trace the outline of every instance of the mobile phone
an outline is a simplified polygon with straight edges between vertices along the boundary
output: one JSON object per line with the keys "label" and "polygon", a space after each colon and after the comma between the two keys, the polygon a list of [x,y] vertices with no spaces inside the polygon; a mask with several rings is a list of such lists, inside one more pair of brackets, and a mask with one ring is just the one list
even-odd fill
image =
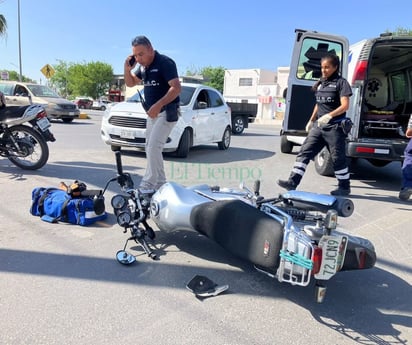
{"label": "mobile phone", "polygon": [[132,68],[136,62],[136,59],[134,55],[132,55],[129,61],[129,64]]}

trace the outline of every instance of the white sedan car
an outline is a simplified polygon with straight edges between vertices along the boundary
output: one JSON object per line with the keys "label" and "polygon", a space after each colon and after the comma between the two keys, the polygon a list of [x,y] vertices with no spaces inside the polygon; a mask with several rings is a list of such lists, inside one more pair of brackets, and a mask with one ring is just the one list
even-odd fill
{"label": "white sedan car", "polygon": [[[229,149],[231,137],[231,112],[220,93],[216,89],[200,84],[183,83],[180,98],[180,108],[181,114],[164,147],[164,152],[175,152],[177,157],[186,158],[191,147],[199,145],[207,145],[213,143],[217,143],[219,150]],[[145,137],[147,116],[140,101],[140,95],[137,93],[125,102],[118,103],[106,111],[102,119],[101,130],[101,137],[106,144],[111,145],[113,151],[124,147],[145,148]]]}

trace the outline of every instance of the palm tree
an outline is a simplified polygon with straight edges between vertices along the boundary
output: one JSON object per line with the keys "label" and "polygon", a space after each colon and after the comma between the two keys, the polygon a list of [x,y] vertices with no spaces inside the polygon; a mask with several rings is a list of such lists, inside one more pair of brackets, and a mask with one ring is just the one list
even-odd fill
{"label": "palm tree", "polygon": [[6,34],[7,24],[6,20],[4,16],[5,15],[0,14],[0,36],[4,35]]}

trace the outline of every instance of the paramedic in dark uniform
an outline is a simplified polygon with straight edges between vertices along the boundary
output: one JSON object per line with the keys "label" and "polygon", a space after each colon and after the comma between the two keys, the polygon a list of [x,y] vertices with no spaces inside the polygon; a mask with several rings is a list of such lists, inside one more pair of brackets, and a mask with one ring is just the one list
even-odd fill
{"label": "paramedic in dark uniform", "polygon": [[165,143],[178,119],[179,111],[179,95],[181,91],[181,87],[175,62],[170,58],[154,50],[148,38],[144,36],[137,36],[132,42],[132,55],[127,58],[124,64],[124,69],[125,83],[129,88],[143,83],[144,89],[144,101],[143,105],[148,116],[147,120],[146,137],[146,149],[147,165],[146,170],[139,187],[141,189],[152,189],[157,190],[160,186],[166,182],[162,153]]}
{"label": "paramedic in dark uniform", "polygon": [[399,199],[406,201],[408,200],[412,194],[412,116],[411,114],[408,124],[406,132],[406,137],[410,139],[408,144],[405,149],[404,154],[404,160],[402,166],[402,184],[401,189],[399,193]]}
{"label": "paramedic in dark uniform", "polygon": [[351,87],[347,80],[339,75],[339,59],[336,55],[330,54],[321,58],[321,67],[322,77],[313,87],[316,99],[316,103],[309,121],[306,126],[307,136],[296,159],[288,180],[277,180],[278,185],[288,190],[294,190],[299,185],[309,163],[325,146],[329,149],[333,163],[334,172],[338,182],[338,188],[330,192],[332,195],[341,196],[345,196],[350,194],[350,176],[347,164],[345,149],[346,145],[346,138],[348,130],[344,125],[348,123],[346,116],[346,112],[349,107],[349,99],[352,94]]}
{"label": "paramedic in dark uniform", "polygon": [[0,109],[4,108],[6,107],[6,103],[4,94],[0,91]]}

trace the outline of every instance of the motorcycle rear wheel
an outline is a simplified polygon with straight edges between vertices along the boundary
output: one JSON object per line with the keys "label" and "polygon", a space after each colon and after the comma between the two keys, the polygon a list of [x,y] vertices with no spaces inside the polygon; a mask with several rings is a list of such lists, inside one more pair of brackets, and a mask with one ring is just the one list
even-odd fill
{"label": "motorcycle rear wheel", "polygon": [[[10,127],[8,132],[4,134],[3,138],[10,143],[8,159],[19,168],[26,170],[36,170],[41,168],[47,163],[49,156],[49,149],[47,144],[40,133],[30,127],[23,125],[15,125],[17,126]],[[11,134],[19,144],[19,150],[12,142],[10,136]]]}

